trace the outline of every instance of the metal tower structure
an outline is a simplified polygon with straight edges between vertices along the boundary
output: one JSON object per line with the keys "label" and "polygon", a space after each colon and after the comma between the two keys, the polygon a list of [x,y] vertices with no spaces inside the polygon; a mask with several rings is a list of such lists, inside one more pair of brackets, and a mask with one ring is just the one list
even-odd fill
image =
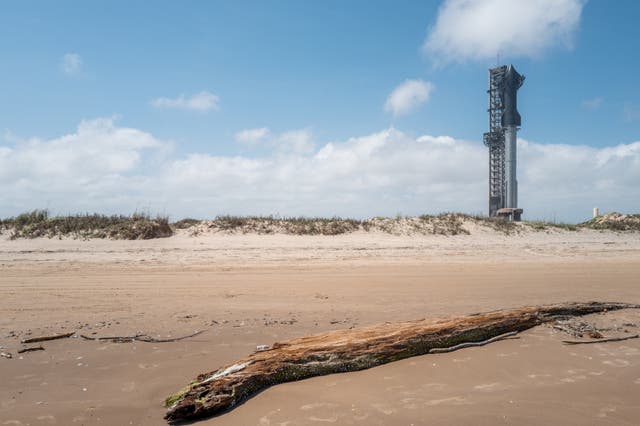
{"label": "metal tower structure", "polygon": [[521,87],[525,76],[519,75],[513,66],[502,65],[495,68],[489,69],[488,107],[489,119],[489,132],[485,133],[483,139],[484,143],[489,149],[489,217],[503,216],[513,220],[520,220],[522,209],[517,208],[516,151],[516,136],[517,130],[521,123],[521,119],[517,109],[517,90]]}
{"label": "metal tower structure", "polygon": [[488,106],[489,120],[489,132],[485,133],[483,138],[485,146],[489,148],[489,217],[497,216],[497,210],[504,207],[505,185],[505,146],[504,131],[502,127],[501,121],[503,109],[500,93],[500,86],[506,72],[506,66],[500,66],[489,70],[489,85],[488,94],[489,102]]}

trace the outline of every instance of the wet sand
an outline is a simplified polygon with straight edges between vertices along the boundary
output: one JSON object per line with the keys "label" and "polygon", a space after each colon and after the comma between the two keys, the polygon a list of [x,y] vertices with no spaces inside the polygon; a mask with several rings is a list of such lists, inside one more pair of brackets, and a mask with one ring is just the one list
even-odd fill
{"label": "wet sand", "polygon": [[[163,399],[203,372],[214,370],[253,351],[259,345],[326,330],[369,325],[382,322],[461,314],[530,304],[598,300],[640,303],[640,235],[582,232],[516,236],[484,235],[458,237],[361,235],[334,237],[303,237],[232,235],[189,237],[185,235],[154,241],[0,240],[0,351],[13,353],[14,359],[0,358],[0,424],[163,424]],[[446,354],[417,357],[360,372],[320,377],[273,387],[226,414],[199,423],[208,425],[387,424],[637,424],[640,420],[640,339],[594,345],[566,346],[560,342],[571,337],[543,325],[521,334],[520,338]],[[45,351],[17,354],[22,338],[75,330],[88,336],[127,335],[143,332],[158,337],[174,337],[205,329],[200,336],[172,343],[111,343],[72,338],[41,343]],[[616,328],[606,335],[624,335],[640,333],[640,312],[629,310],[586,317],[603,327]]]}

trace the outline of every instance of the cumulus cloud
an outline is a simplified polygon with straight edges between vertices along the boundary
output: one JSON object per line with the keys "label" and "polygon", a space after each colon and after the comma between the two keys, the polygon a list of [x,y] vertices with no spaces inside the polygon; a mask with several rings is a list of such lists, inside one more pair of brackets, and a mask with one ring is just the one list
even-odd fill
{"label": "cumulus cloud", "polygon": [[67,53],[62,57],[61,68],[64,73],[70,76],[77,75],[81,73],[83,64],[83,61],[80,55],[76,53]]}
{"label": "cumulus cloud", "polygon": [[423,46],[425,52],[442,62],[463,62],[469,60],[483,60],[495,58],[497,54],[513,57],[537,57],[550,48],[557,46],[571,49],[573,37],[579,25],[585,0],[445,0],[438,13],[437,20],[430,30]]}
{"label": "cumulus cloud", "polygon": [[219,97],[213,93],[208,91],[203,91],[188,97],[182,94],[175,98],[160,97],[151,101],[151,105],[157,108],[179,109],[203,112],[211,110],[219,110]]}
{"label": "cumulus cloud", "polygon": [[305,154],[313,151],[315,145],[313,141],[313,133],[308,129],[302,129],[292,130],[278,134],[272,134],[267,127],[263,128],[247,129],[237,132],[234,137],[235,141],[243,145],[251,147],[255,147],[261,144],[265,147],[274,148],[281,153]]}
{"label": "cumulus cloud", "polygon": [[391,113],[395,116],[405,115],[414,110],[419,106],[428,101],[430,94],[433,89],[432,83],[417,79],[407,79],[393,90],[386,100],[385,107],[385,111]]}
{"label": "cumulus cloud", "polygon": [[[259,157],[223,156],[201,153],[177,157],[168,155],[171,144],[141,130],[120,127],[110,118],[82,122],[73,133],[49,140],[35,139],[0,145],[0,189],[3,195],[0,217],[35,208],[48,207],[55,212],[95,211],[125,213],[144,208],[154,212],[166,212],[175,218],[187,216],[212,217],[218,214],[264,214],[368,217],[378,215],[435,213],[443,211],[483,212],[487,206],[487,151],[480,141],[466,141],[447,136],[412,136],[393,128],[368,135],[323,144],[316,149],[306,145],[311,135],[298,130],[284,137],[277,135],[272,138],[295,146],[300,143],[306,148],[283,151],[281,146],[268,144],[272,149]],[[519,140],[519,197],[526,217],[575,221],[588,218],[593,207],[598,206],[603,211],[640,211],[640,142],[602,148],[567,145],[549,145]]]}
{"label": "cumulus cloud", "polygon": [[265,140],[270,134],[270,130],[265,127],[261,128],[247,129],[237,132],[234,136],[235,141],[239,143],[251,146]]}

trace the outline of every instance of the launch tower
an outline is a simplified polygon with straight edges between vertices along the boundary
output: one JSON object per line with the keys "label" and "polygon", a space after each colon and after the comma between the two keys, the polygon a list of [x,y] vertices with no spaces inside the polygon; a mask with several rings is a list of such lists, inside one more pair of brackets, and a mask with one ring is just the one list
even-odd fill
{"label": "launch tower", "polygon": [[521,117],[517,110],[517,92],[524,82],[525,77],[517,72],[512,64],[489,69],[489,105],[488,109],[489,117],[489,132],[484,134],[484,144],[489,148],[489,216],[494,217],[498,216],[507,218],[511,220],[519,221],[523,210],[517,207],[517,183],[516,176],[517,154],[516,149],[517,131],[521,123]]}

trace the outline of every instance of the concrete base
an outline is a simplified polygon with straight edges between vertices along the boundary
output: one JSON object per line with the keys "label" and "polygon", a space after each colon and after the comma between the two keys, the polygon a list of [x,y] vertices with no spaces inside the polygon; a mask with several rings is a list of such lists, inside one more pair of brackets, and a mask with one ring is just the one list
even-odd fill
{"label": "concrete base", "polygon": [[517,222],[521,221],[521,217],[523,212],[523,209],[519,208],[504,208],[497,210],[497,217],[504,218],[511,221],[515,221]]}

